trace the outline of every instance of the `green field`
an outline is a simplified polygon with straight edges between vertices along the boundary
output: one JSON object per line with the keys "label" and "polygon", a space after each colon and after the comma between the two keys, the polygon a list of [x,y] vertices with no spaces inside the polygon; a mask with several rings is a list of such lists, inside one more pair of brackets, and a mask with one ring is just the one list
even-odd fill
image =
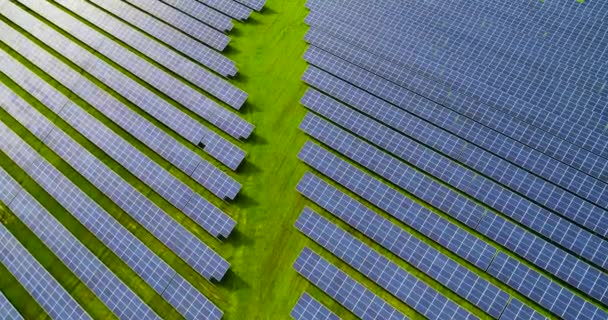
{"label": "green field", "polygon": [[[295,191],[296,185],[308,168],[297,159],[297,153],[307,138],[297,127],[307,111],[298,103],[306,88],[300,78],[307,66],[302,57],[307,45],[302,39],[307,29],[303,21],[307,13],[303,0],[268,0],[264,10],[242,23],[238,22],[229,34],[233,40],[225,53],[238,64],[239,74],[232,82],[250,95],[240,115],[257,127],[248,141],[239,142],[221,133],[248,152],[246,160],[233,176],[244,185],[235,202],[226,203],[218,199],[125,132],[116,127],[86,103],[72,96],[75,101],[126,139],[237,220],[237,227],[231,236],[223,242],[216,240],[97,148],[59,119],[55,123],[108,165],[230,262],[231,269],[221,283],[209,283],[197,274],[166,247],[30,134],[5,112],[0,110],[0,120],[7,124],[95,200],[225,312],[224,319],[287,319],[291,309],[302,292],[307,291],[344,319],[356,318],[297,274],[291,267],[303,246],[309,246],[414,319],[423,317],[306,238],[292,226],[305,205],[310,206],[399,264],[481,318],[490,318],[476,308],[404,262],[306,200]],[[0,152],[0,165],[18,179],[26,189],[40,201],[74,234],[160,315],[168,319],[180,318],[179,314],[75,219]],[[111,317],[110,311],[6,208],[0,208],[0,220],[85,308],[94,317],[104,319]],[[10,274],[0,264],[0,289],[27,318],[47,318],[44,312]],[[0,79],[47,116],[53,116],[50,111],[2,75]],[[70,91],[55,82],[0,42],[0,47],[53,83],[66,95],[71,95]],[[522,301],[529,301],[485,274],[481,275]],[[426,239],[430,244],[466,266],[471,265]],[[149,120],[162,127],[183,143],[189,144],[154,119],[146,115]],[[416,232],[376,209],[371,208],[412,233]],[[220,167],[219,163],[197,149],[198,154]],[[193,114],[161,94],[166,99],[189,114]],[[125,103],[137,111],[136,106],[120,98]],[[111,90],[95,80],[100,87]]]}

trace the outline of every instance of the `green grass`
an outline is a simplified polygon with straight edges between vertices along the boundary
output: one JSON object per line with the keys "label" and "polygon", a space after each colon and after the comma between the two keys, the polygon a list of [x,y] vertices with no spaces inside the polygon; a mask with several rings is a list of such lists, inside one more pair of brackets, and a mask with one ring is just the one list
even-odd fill
{"label": "green grass", "polygon": [[[202,240],[216,250],[231,263],[231,268],[222,282],[214,284],[203,279],[148,232],[32,136],[4,111],[0,111],[0,120],[12,127],[32,146],[39,147],[42,155],[54,164],[76,184],[155,252],[208,297],[226,313],[224,319],[286,319],[291,309],[302,292],[308,291],[344,319],[356,318],[296,273],[291,267],[303,246],[309,246],[412,318],[419,319],[420,315],[299,233],[292,225],[305,205],[310,206],[398,264],[480,317],[488,318],[479,310],[359,233],[306,200],[295,191],[295,186],[308,168],[297,159],[297,153],[307,138],[297,127],[307,111],[298,103],[306,88],[300,79],[307,65],[301,57],[307,46],[302,39],[307,29],[303,21],[307,11],[304,6],[305,0],[269,0],[264,10],[243,23],[237,22],[230,33],[232,43],[225,53],[238,64],[239,75],[231,81],[250,95],[239,114],[256,126],[253,136],[243,143],[220,133],[248,152],[246,160],[236,173],[229,173],[244,185],[241,193],[233,203],[225,203],[216,198],[147,147],[113,124],[99,112],[33,66],[28,66],[133,145],[237,220],[237,227],[229,239],[222,243],[209,236],[197,225],[60,119],[56,119],[50,111],[5,77],[0,75],[0,80],[8,85],[82,145]],[[67,228],[163,317],[170,319],[179,318],[178,314],[118,258],[0,152],[0,164],[22,182],[23,186],[49,209]],[[7,210],[3,209],[0,216],[2,221],[75,297],[95,318],[106,319],[109,315],[108,310],[82,283]],[[4,268],[0,268],[0,290],[29,318],[45,318],[44,312]],[[213,163],[217,162],[124,99],[111,93],[126,104]],[[525,301],[521,296],[480,271],[474,270],[514,296]],[[425,240],[434,247],[463,264],[473,268],[470,264],[432,242]],[[370,205],[372,210],[413,233],[418,233]],[[207,123],[162,94],[163,98],[200,121]],[[0,47],[27,65],[25,61],[0,42]],[[109,88],[85,74],[90,79],[109,92]],[[103,59],[109,61],[91,49],[87,49]],[[54,53],[57,57],[70,64],[68,60]]]}

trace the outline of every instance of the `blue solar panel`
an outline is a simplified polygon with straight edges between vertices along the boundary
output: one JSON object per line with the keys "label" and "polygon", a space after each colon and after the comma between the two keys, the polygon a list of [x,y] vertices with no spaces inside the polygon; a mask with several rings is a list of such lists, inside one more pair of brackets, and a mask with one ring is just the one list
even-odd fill
{"label": "blue solar panel", "polygon": [[[189,216],[213,235],[227,237],[235,226],[236,222],[217,208],[197,194],[191,189],[145,155],[102,124],[88,113],[72,103],[64,96],[30,71],[11,58],[0,53],[0,69],[56,113],[60,113],[60,116],[82,134],[89,139],[128,170],[170,202]],[[240,189],[240,183],[235,185],[232,179],[226,179],[227,175],[219,170],[199,165],[191,175],[199,175],[203,185],[220,197],[227,198],[234,198]],[[17,114],[23,119],[32,112],[26,107],[20,109]],[[13,95],[6,87],[0,86],[6,97]],[[20,107],[12,104],[6,106]]]}
{"label": "blue solar panel", "polygon": [[[203,4],[193,0],[191,1],[169,0],[161,0],[165,3],[220,31],[224,32],[229,31],[233,28],[232,20],[227,16],[220,13],[210,8]],[[152,2],[148,0],[129,0],[129,2],[153,14],[159,10],[162,10],[163,15],[169,15],[173,17],[181,18],[176,13],[161,5],[156,2]],[[158,9],[149,7],[155,5],[159,7]]]}
{"label": "blue solar panel", "polygon": [[208,6],[213,8],[235,19],[240,20],[244,20],[248,19],[252,12],[252,9],[231,0],[199,0],[199,2],[203,3]]}
{"label": "blue solar panel", "polygon": [[311,296],[308,293],[304,292],[295,305],[290,314],[294,320],[340,320],[340,318]]}
{"label": "blue solar panel", "polygon": [[556,137],[542,130],[489,107],[473,109],[473,106],[480,105],[479,101],[473,97],[461,93],[457,90],[442,83],[436,83],[420,75],[410,72],[403,68],[396,67],[389,62],[338,39],[332,37],[320,29],[311,28],[305,37],[307,41],[324,50],[355,64],[396,84],[415,92],[421,92],[422,88],[428,88],[425,93],[426,97],[440,104],[514,139],[550,156],[608,183],[608,163],[605,158],[600,157],[567,141]]}
{"label": "blue solar panel", "polygon": [[[455,112],[441,106],[433,101],[398,86],[315,47],[310,47],[304,57],[308,62],[385,100],[402,109],[418,116],[494,154],[538,175],[575,194],[600,206],[605,207],[608,199],[602,199],[602,195],[607,189],[606,184],[579,171],[522,144]],[[495,169],[490,176],[500,181],[501,174],[508,176],[522,171],[497,158],[493,157],[492,165]],[[471,153],[468,158],[478,158],[482,153],[481,149],[468,147],[467,151]],[[520,185],[534,181],[532,177],[527,181],[521,181]]]}
{"label": "blue solar panel", "polygon": [[22,320],[23,318],[19,313],[8,300],[0,291],[0,313],[4,318],[6,320]]}
{"label": "blue solar panel", "polygon": [[294,225],[307,236],[344,261],[424,316],[429,319],[444,319],[448,318],[469,319],[477,319],[475,316],[399,266],[351,235],[306,207]]}
{"label": "blue solar panel", "polygon": [[15,198],[0,196],[0,201],[9,207],[12,211],[88,288],[117,316],[121,319],[154,319],[158,317],[147,304],[138,297],[91,252],[58,221],[15,181],[4,170],[0,169],[0,194],[4,195],[8,188],[14,188],[20,191]]}
{"label": "blue solar panel", "polygon": [[[586,145],[605,157],[608,144],[604,138],[603,127],[607,120],[599,114],[591,117],[582,117],[586,110],[592,111],[603,102],[598,94],[590,94],[581,99],[572,90],[566,90],[560,85],[553,94],[550,93],[540,101],[530,101],[529,96],[543,98],[542,94],[535,95],[536,90],[542,93],[535,83],[534,90],[526,91],[526,84],[519,85],[515,84],[508,88],[522,91],[516,96],[494,85],[502,77],[487,69],[473,76],[467,71],[474,68],[476,64],[468,66],[466,61],[471,60],[467,56],[458,58],[458,49],[448,50],[455,46],[443,39],[446,47],[434,48],[434,52],[425,52],[421,43],[425,37],[417,35],[405,30],[401,33],[394,29],[375,30],[373,26],[367,26],[364,20],[354,24],[349,21],[348,16],[342,13],[343,19],[337,19],[330,14],[322,15],[314,11],[305,19],[309,24],[326,29],[330,32],[377,55],[390,59],[404,66],[415,68],[417,72],[423,72],[439,78],[437,81],[449,81],[453,87],[459,88],[466,87],[469,93],[477,96],[485,103],[502,108],[506,112],[526,120],[562,136],[569,135],[577,139],[579,145]],[[523,67],[506,65],[497,59],[492,60],[503,68],[518,70]],[[577,108],[566,108],[567,103],[577,102]],[[545,109],[552,104],[560,108],[547,112]],[[453,53],[454,59],[446,59],[445,51]],[[494,75],[498,77],[487,80],[479,75]],[[564,114],[564,109],[570,109],[573,114]],[[563,114],[555,114],[555,110],[560,110]],[[411,34],[411,37],[403,37],[403,34]],[[403,40],[409,38],[409,43]]]}
{"label": "blue solar panel", "polygon": [[266,0],[234,0],[248,7],[257,11],[261,11],[263,8],[265,4]]}
{"label": "blue solar panel", "polygon": [[[469,199],[440,184],[389,155],[331,124],[319,117],[309,114],[305,118],[300,126],[305,132],[349,158],[408,191],[433,206],[452,216],[473,228],[477,227],[482,216],[495,214],[477,205]],[[580,254],[602,268],[608,267],[608,243],[602,239],[564,220],[551,215],[542,215],[537,212],[529,212],[529,214],[514,217],[524,223],[554,239],[564,247]],[[387,149],[395,148],[401,154],[418,162],[433,165],[431,158],[415,148],[404,147],[404,143],[394,143],[386,142]],[[368,139],[373,141],[379,138],[388,140],[389,136],[380,130],[368,130],[372,127],[361,122],[358,126],[356,120],[351,120],[347,123],[355,123],[358,128],[354,132],[365,130],[376,137]],[[440,164],[433,166],[447,172],[455,164],[449,165]],[[330,107],[326,110],[337,115],[341,109]]]}
{"label": "blue solar panel", "polygon": [[[585,300],[568,289],[553,281],[503,253],[499,253],[488,270],[488,272],[532,300],[558,316],[565,319],[604,319],[608,318],[608,314],[601,309]],[[606,290],[606,286],[601,290]]]}
{"label": "blue solar panel", "polygon": [[294,269],[317,287],[329,295],[346,308],[362,319],[384,319],[388,320],[399,319],[407,319],[403,314],[349,276],[308,248],[304,248],[293,265]]}
{"label": "blue solar panel", "polygon": [[[524,214],[528,211],[543,210],[537,202],[559,214],[602,234],[607,233],[607,228],[600,225],[605,222],[608,227],[608,212],[551,184],[492,155],[472,145],[460,138],[427,123],[418,118],[379,99],[315,67],[309,67],[303,78],[307,82],[318,87],[335,97],[353,106],[358,110],[407,135],[453,158],[517,191],[535,202],[528,200],[485,178],[483,186],[481,183],[457,187],[500,211],[511,215]],[[507,193],[514,203],[492,202],[494,195]],[[475,175],[463,167],[452,165],[463,176]],[[437,167],[436,163],[431,163],[432,167]],[[466,182],[472,180],[467,177]]]}
{"label": "blue solar panel", "polygon": [[3,224],[0,224],[0,261],[47,313],[53,319],[59,320],[66,319],[72,319],[79,320],[92,319],[50,274],[36,260],[19,242],[6,228]]}
{"label": "blue solar panel", "polygon": [[305,196],[335,216],[339,218],[421,271],[489,314],[498,317],[507,303],[509,295],[489,282],[432,247],[366,207],[312,174],[306,173],[298,185],[297,190]]}
{"label": "blue solar panel", "polygon": [[[231,40],[228,36],[193,18],[161,2],[146,0],[128,0],[134,6],[181,31],[186,34],[219,51],[223,51]],[[104,1],[96,0],[91,1],[103,8],[107,0]]]}
{"label": "blue solar panel", "polygon": [[[247,98],[247,94],[224,80],[214,75],[194,62],[168,48],[127,24],[85,2],[79,0],[59,1],[59,3],[105,31],[136,50],[187,80],[210,93],[234,108],[239,109]],[[236,76],[237,70],[234,63],[217,52],[201,44],[195,40],[131,7],[124,2],[107,2],[104,7],[123,19],[132,23],[157,39],[224,76]]]}
{"label": "blue solar panel", "polygon": [[[0,10],[7,17],[20,25],[35,36],[81,67],[102,82],[195,145],[200,143],[204,145],[204,150],[221,162],[234,169],[238,166],[245,156],[245,152],[207,128],[160,97],[83,48],[74,45],[70,40],[27,13],[15,5],[9,3]],[[103,53],[122,66],[151,83],[165,93],[195,110],[204,110],[201,115],[215,125],[239,138],[248,136],[254,128],[234,114],[224,109],[186,85],[162,72],[116,43],[104,40],[95,40],[99,44],[96,49]],[[95,31],[85,28],[73,18],[47,2],[46,5],[32,5],[38,12],[55,22],[64,21],[74,25],[72,34],[82,38],[95,38]],[[58,25],[65,26],[64,22]]]}
{"label": "blue solar panel", "polygon": [[503,320],[542,320],[547,319],[533,309],[524,304],[520,301],[514,298],[509,301],[508,306],[501,315],[499,319]]}

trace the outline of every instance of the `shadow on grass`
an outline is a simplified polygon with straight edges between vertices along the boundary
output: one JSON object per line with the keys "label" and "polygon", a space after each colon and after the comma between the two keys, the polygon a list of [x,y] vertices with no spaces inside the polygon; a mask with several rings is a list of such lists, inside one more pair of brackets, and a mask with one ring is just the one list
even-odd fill
{"label": "shadow on grass", "polygon": [[226,46],[222,52],[225,55],[231,55],[240,53],[240,50],[235,48],[235,47],[229,44],[227,47]]}
{"label": "shadow on grass", "polygon": [[246,141],[248,144],[257,145],[267,145],[268,143],[267,139],[261,136],[254,131],[250,136],[250,137],[246,139]]}
{"label": "shadow on grass", "polygon": [[214,284],[218,287],[227,289],[232,290],[248,289],[250,286],[243,278],[236,274],[233,270],[229,269],[220,282],[215,282],[214,280]]}
{"label": "shadow on grass", "polygon": [[242,193],[239,193],[235,200],[234,199],[233,204],[239,207],[239,208],[246,209],[255,207],[260,203],[253,198],[241,192]]}
{"label": "shadow on grass", "polygon": [[276,11],[272,9],[267,6],[264,6],[260,12],[260,14],[267,15],[273,15],[278,13]]}

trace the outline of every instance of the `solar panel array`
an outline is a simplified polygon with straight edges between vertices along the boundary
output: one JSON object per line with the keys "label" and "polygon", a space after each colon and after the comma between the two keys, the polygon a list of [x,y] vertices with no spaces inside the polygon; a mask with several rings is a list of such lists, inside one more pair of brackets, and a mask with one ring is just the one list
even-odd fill
{"label": "solar panel array", "polygon": [[[573,3],[451,2],[431,1],[414,5],[397,1],[327,0],[308,0],[305,5],[310,11],[305,21],[310,27],[304,39],[309,45],[303,57],[310,65],[301,79],[310,87],[300,101],[309,111],[299,126],[302,131],[321,144],[306,142],[297,157],[332,183],[307,172],[296,188],[303,196],[424,274],[425,278],[404,271],[400,276],[409,279],[409,286],[389,286],[398,265],[320,214],[306,208],[296,223],[295,228],[426,318],[457,318],[489,316],[495,319],[544,319],[546,314],[567,319],[605,319],[608,315],[608,163],[605,108],[607,100],[604,60],[603,4]],[[478,309],[465,308],[443,294],[442,286]],[[417,296],[431,288],[434,298],[408,300],[410,293],[394,290],[414,290]],[[325,282],[325,291],[340,288]],[[387,275],[391,281],[380,282]]]}
{"label": "solar panel array", "polygon": [[[229,45],[233,19],[247,20],[253,11],[262,9],[264,1],[205,0],[201,1],[141,0],[117,1],[4,1],[0,2],[1,30],[0,72],[6,77],[0,85],[0,103],[4,119],[12,119],[26,130],[19,129],[0,121],[0,151],[27,174],[23,178],[36,183],[87,230],[89,236],[95,237],[185,319],[220,319],[224,314],[205,293],[199,291],[199,280],[222,281],[230,264],[194,231],[199,227],[220,240],[229,238],[237,222],[196,190],[201,186],[222,201],[236,200],[242,186],[225,169],[236,171],[247,156],[237,143],[250,137],[255,127],[235,112],[244,105],[249,95],[225,79],[237,75],[236,64],[221,53]],[[0,172],[2,200],[10,213],[22,222],[119,319],[159,318],[147,292],[120,278],[81,242],[80,235],[73,235],[40,197],[23,189],[3,162]],[[54,319],[87,319],[88,315],[2,225],[2,262],[45,311]],[[151,235],[167,249],[180,259],[168,263],[139,239],[139,235]],[[0,294],[0,314],[20,319],[19,315]],[[181,264],[196,272],[185,278],[176,271]],[[84,191],[91,187],[105,199],[93,198]],[[161,206],[159,200],[169,202],[176,210]],[[59,156],[49,163],[47,155]],[[189,220],[199,226],[184,226]],[[197,147],[207,154],[201,156]]]}
{"label": "solar panel array", "polygon": [[306,247],[301,252],[294,264],[295,270],[337,301],[356,315],[362,319],[385,319],[389,320],[398,319],[408,319],[392,306],[366,288],[313,251]]}
{"label": "solar panel array", "polygon": [[295,320],[337,320],[341,319],[307,293],[305,291],[298,300],[291,312],[291,317]]}

